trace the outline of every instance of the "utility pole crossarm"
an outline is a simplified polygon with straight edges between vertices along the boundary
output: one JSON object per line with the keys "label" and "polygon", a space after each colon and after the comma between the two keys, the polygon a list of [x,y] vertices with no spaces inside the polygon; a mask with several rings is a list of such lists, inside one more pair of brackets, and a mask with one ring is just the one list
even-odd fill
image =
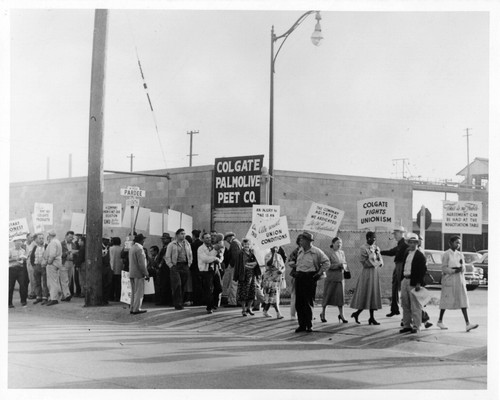
{"label": "utility pole crossarm", "polygon": [[198,154],[193,154],[193,135],[195,134],[199,134],[199,131],[197,130],[195,131],[190,131],[186,133],[189,135],[190,135],[190,152],[188,156],[189,158],[189,167],[192,167],[192,157],[194,156],[198,156]]}

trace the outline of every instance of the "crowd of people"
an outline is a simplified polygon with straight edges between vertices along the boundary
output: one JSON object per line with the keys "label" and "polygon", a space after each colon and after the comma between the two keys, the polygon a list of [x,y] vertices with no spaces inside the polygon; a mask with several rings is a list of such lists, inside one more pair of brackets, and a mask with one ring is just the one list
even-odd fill
{"label": "crowd of people", "polygon": [[[297,332],[313,332],[313,311],[318,280],[325,278],[320,319],[325,324],[328,305],[338,307],[338,323],[349,323],[344,314],[345,298],[345,281],[350,275],[340,236],[333,238],[329,251],[325,252],[313,244],[314,236],[309,232],[300,233],[293,251],[288,256],[282,247],[273,247],[265,255],[264,264],[260,265],[249,240],[245,238],[240,242],[233,232],[222,233],[193,230],[191,237],[182,229],[178,229],[173,238],[166,232],[161,237],[162,247],[152,246],[147,250],[144,245],[146,237],[136,233],[131,241],[126,240],[123,246],[120,237],[103,237],[102,250],[102,282],[103,302],[120,301],[122,294],[122,271],[128,271],[131,285],[130,302],[130,314],[142,314],[148,310],[142,309],[143,300],[181,310],[186,306],[204,306],[209,315],[221,306],[240,307],[242,317],[252,316],[261,310],[264,317],[271,318],[271,308],[275,310],[277,320],[285,318],[280,309],[281,291],[286,288],[286,264],[290,275],[290,318],[298,320]],[[55,230],[50,230],[46,238],[40,233],[16,239],[9,255],[9,307],[13,308],[14,285],[18,282],[21,305],[26,307],[28,299],[36,300],[32,303],[51,306],[62,302],[69,302],[74,297],[86,297],[86,278],[85,237],[68,230],[62,242],[57,239]],[[382,308],[379,270],[384,264],[382,256],[394,256],[391,310],[387,317],[399,316],[399,299],[403,310],[400,333],[418,333],[423,323],[426,329],[432,326],[417,293],[425,286],[426,258],[420,248],[421,242],[419,236],[413,233],[406,234],[402,226],[393,231],[398,246],[382,252],[376,244],[376,233],[366,232],[366,243],[360,247],[360,261],[362,268],[349,306],[356,311],[350,315],[356,324],[360,324],[359,317],[363,310],[369,310],[368,325],[381,325],[375,318],[375,312]],[[447,329],[443,322],[445,309],[461,309],[466,323],[466,331],[479,327],[469,321],[467,310],[469,306],[464,276],[464,260],[460,248],[460,236],[453,236],[443,259],[443,273],[438,328]],[[144,295],[146,281],[154,280],[154,295]]]}

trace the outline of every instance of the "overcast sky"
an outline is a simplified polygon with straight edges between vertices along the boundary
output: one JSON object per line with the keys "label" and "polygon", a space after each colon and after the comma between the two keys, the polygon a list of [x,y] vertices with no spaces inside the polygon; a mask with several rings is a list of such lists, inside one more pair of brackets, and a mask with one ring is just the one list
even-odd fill
{"label": "overcast sky", "polygon": [[[456,179],[455,174],[465,167],[467,159],[465,129],[470,127],[470,157],[488,157],[489,19],[487,12],[347,12],[322,11],[323,44],[316,48],[309,39],[316,23],[313,14],[288,38],[277,60],[275,79],[275,169],[380,177],[396,177],[393,159],[408,158],[411,175],[437,179]],[[130,153],[135,154],[134,171],[188,166],[189,138],[187,131],[200,130],[194,137],[194,165],[213,164],[215,157],[262,154],[268,164],[269,110],[270,31],[273,23],[278,34],[284,33],[303,11],[237,11],[111,10],[109,14],[105,108],[105,169],[129,171]],[[94,10],[26,10],[11,10],[11,135],[10,181],[45,179],[46,159],[50,156],[50,178],[68,177],[68,154],[73,156],[73,176],[87,175],[88,123]],[[135,53],[136,45],[158,121],[161,147],[143,87]]]}

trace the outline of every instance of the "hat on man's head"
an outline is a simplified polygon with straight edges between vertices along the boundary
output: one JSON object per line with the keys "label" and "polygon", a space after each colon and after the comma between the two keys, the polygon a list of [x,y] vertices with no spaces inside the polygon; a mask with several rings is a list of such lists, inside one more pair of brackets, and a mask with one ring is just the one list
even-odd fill
{"label": "hat on man's head", "polygon": [[56,231],[53,229],[52,229],[47,232],[48,236],[54,236],[55,238],[56,234]]}
{"label": "hat on man's head", "polygon": [[419,242],[419,240],[420,240],[418,235],[414,233],[408,233],[406,237],[406,241],[408,242],[413,241]]}
{"label": "hat on man's head", "polygon": [[172,239],[169,233],[166,233],[164,232],[161,237],[163,239]]}
{"label": "hat on man's head", "polygon": [[303,239],[305,239],[309,241],[314,241],[314,237],[311,233],[307,232],[303,232],[301,235]]}
{"label": "hat on man's head", "polygon": [[136,242],[136,243],[141,241],[147,238],[142,234],[139,234],[134,237],[134,242]]}
{"label": "hat on man's head", "polygon": [[232,237],[235,236],[235,233],[233,232],[228,232],[224,235],[224,239],[225,241],[228,237]]}
{"label": "hat on man's head", "polygon": [[397,226],[392,230],[395,231],[406,232],[406,229],[402,226]]}

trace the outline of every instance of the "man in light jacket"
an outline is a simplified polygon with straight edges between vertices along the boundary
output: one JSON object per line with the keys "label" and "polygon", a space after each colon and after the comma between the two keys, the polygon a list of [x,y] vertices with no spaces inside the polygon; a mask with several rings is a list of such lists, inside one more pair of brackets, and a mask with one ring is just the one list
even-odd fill
{"label": "man in light jacket", "polygon": [[129,274],[131,285],[130,314],[140,314],[148,311],[141,309],[144,293],[145,279],[150,279],[147,270],[146,256],[143,247],[144,242],[146,238],[141,234],[139,234],[134,237],[134,243],[129,251]]}
{"label": "man in light jacket", "polygon": [[42,263],[46,265],[47,283],[50,295],[50,301],[45,305],[50,306],[58,304],[61,294],[60,274],[60,270],[62,267],[62,247],[61,242],[57,239],[55,230],[49,230],[47,238],[48,243],[43,257],[44,261]]}
{"label": "man in light jacket", "polygon": [[184,296],[188,280],[189,272],[189,268],[192,263],[193,258],[190,244],[185,239],[185,232],[183,228],[176,230],[176,239],[169,244],[164,258],[166,263],[170,269],[170,273],[172,293],[173,301],[175,309],[179,310],[183,309],[184,300]]}

